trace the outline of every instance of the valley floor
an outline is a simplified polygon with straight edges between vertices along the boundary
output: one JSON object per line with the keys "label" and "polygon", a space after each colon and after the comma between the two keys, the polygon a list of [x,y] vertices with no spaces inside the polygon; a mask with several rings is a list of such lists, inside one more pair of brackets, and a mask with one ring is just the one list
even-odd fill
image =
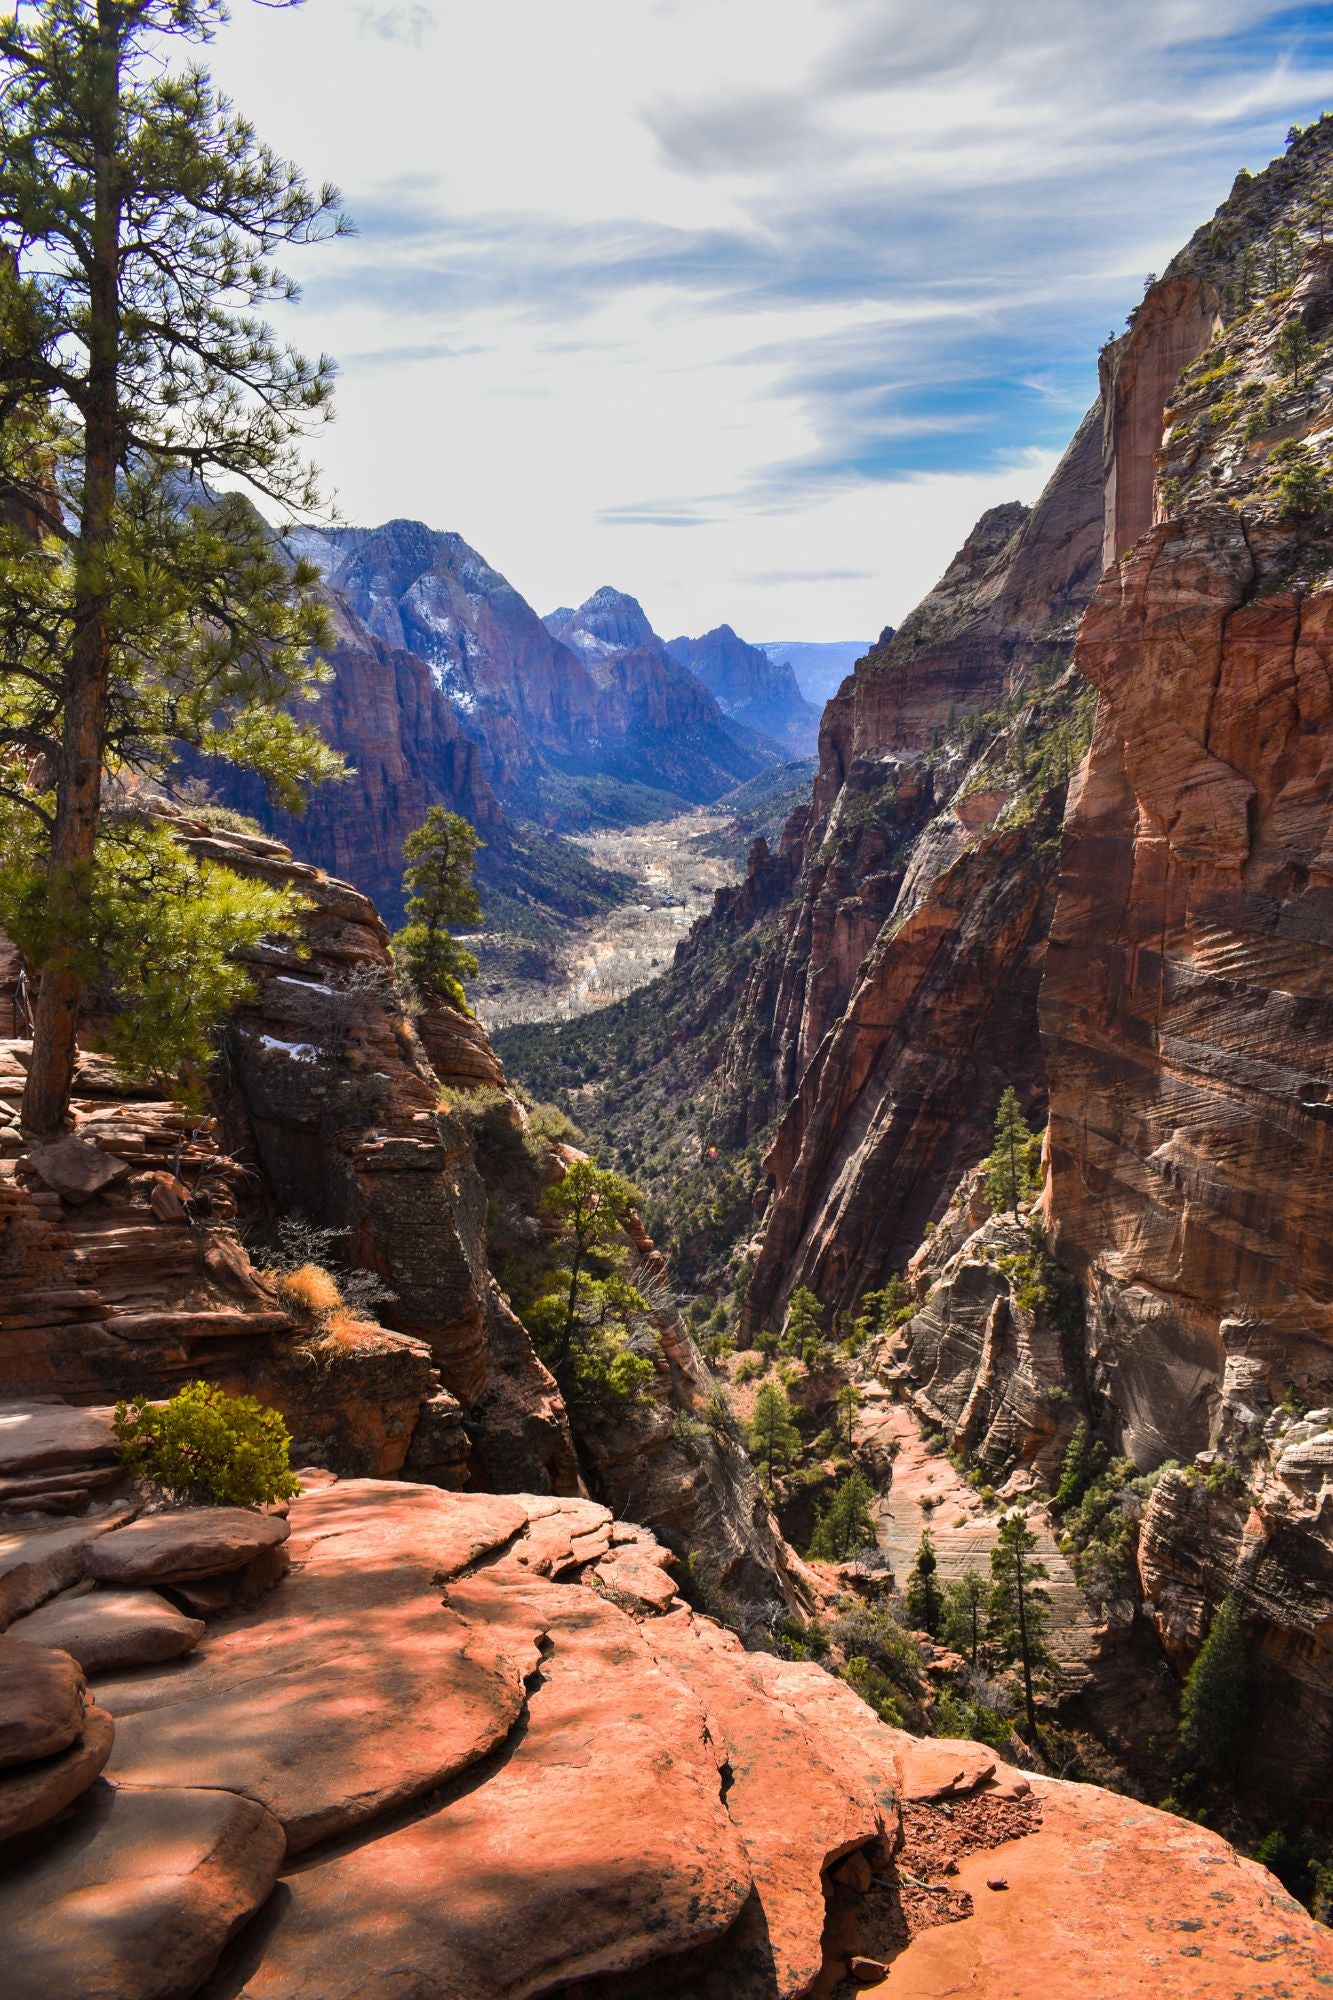
{"label": "valley floor", "polygon": [[546,980],[505,979],[478,983],[471,993],[476,1012],[489,1031],[512,1025],[573,1018],[616,1001],[651,980],[670,963],[677,943],[710,907],[715,890],[741,879],[744,838],[731,815],[713,808],[701,808],[663,821],[582,835],[576,841],[599,867],[626,875],[639,886],[640,894],[611,912],[584,919],[570,919],[556,973]]}

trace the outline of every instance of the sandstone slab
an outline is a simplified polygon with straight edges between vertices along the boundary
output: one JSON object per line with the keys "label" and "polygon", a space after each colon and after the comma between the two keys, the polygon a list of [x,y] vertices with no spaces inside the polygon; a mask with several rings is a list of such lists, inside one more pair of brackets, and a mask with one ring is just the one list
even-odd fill
{"label": "sandstone slab", "polygon": [[819,1727],[767,1688],[762,1655],[747,1655],[732,1634],[687,1612],[659,1620],[645,1632],[659,1658],[672,1664],[696,1695],[724,1745],[731,1778],[726,1805],[742,1836],[752,1869],[758,1909],[747,1913],[726,1943],[728,1992],[790,2000],[808,1990],[821,1968],[826,1909],[821,1872],[879,1833],[882,1821],[863,1766],[851,1770],[826,1754],[828,1740]]}
{"label": "sandstone slab", "polygon": [[132,1519],[132,1508],[114,1508],[100,1515],[86,1517],[68,1525],[0,1528],[0,1629],[83,1577],[85,1552],[92,1542]]}
{"label": "sandstone slab", "polygon": [[[1087,2000],[1091,1994],[1130,2000],[1288,2000],[1333,1990],[1333,1933],[1315,1924],[1266,1871],[1239,1856],[1219,1837],[1192,1824],[1087,1786],[1037,1780],[1033,1787],[1042,1807],[1042,1829],[995,1852],[975,1852],[960,1861],[955,1886],[973,1897],[973,1914],[963,1921],[925,1930],[895,1960],[881,1990],[896,2000],[938,2000],[947,1995],[985,1995],[987,2000]],[[991,1877],[1008,1884],[1005,1895],[987,1891]]]}
{"label": "sandstone slab", "polygon": [[750,1891],[750,1871],[741,1840],[721,1800],[717,1762],[698,1703],[676,1674],[655,1661],[634,1623],[591,1591],[526,1580],[511,1570],[506,1581],[483,1575],[450,1595],[480,1621],[488,1605],[512,1618],[516,1599],[549,1636],[525,1731],[487,1782],[411,1825],[290,1877],[260,1964],[245,1979],[249,2000],[360,2000],[496,2000],[549,1993],[574,1980],[621,1972],[722,1936],[739,1913]]}
{"label": "sandstone slab", "polygon": [[60,1403],[0,1402],[0,1480],[9,1480],[36,1473],[85,1468],[93,1464],[110,1464],[118,1458],[112,1407],[79,1408]]}
{"label": "sandstone slab", "polygon": [[184,1616],[155,1591],[104,1589],[47,1604],[11,1625],[7,1635],[11,1640],[62,1649],[73,1657],[86,1674],[103,1673],[171,1659],[194,1648],[204,1630],[201,1620]]}
{"label": "sandstone slab", "polygon": [[616,1598],[627,1602],[631,1608],[640,1608],[651,1613],[668,1611],[676,1597],[676,1585],[661,1566],[646,1561],[627,1558],[601,1561],[594,1572],[596,1580]]}
{"label": "sandstone slab", "polygon": [[132,1170],[129,1162],[69,1133],[53,1142],[31,1148],[26,1157],[28,1165],[45,1186],[73,1204],[81,1204],[126,1178]]}
{"label": "sandstone slab", "polygon": [[262,1552],[288,1539],[288,1521],[244,1508],[219,1507],[189,1509],[144,1517],[101,1538],[85,1552],[86,1573],[104,1583],[129,1583],[184,1580],[221,1574],[243,1567]]}
{"label": "sandstone slab", "polygon": [[47,1823],[87,1790],[103,1769],[110,1755],[114,1734],[113,1719],[103,1710],[92,1706],[84,1713],[82,1734],[62,1752],[0,1773],[0,1842],[13,1839]]}
{"label": "sandstone slab", "polygon": [[502,1743],[523,1709],[521,1668],[494,1638],[442,1603],[444,1578],[508,1539],[524,1514],[516,1502],[494,1496],[447,1495],[437,1490],[349,1480],[296,1501],[291,1516],[301,1560],[256,1608],[207,1631],[196,1653],[163,1668],[99,1685],[98,1695],[118,1720],[111,1774],[115,1781],[158,1786],[208,1783],[261,1801],[283,1825],[293,1852],[391,1810],[462,1772]]}
{"label": "sandstone slab", "polygon": [[251,1916],[270,1892],[285,1850],[281,1828],[260,1805],[224,1792],[198,1789],[137,1791],[99,1786],[77,1807],[76,1824],[61,1839],[0,1880],[0,1932],[4,1937],[6,2000],[185,2000],[207,1976],[230,1935]]}
{"label": "sandstone slab", "polygon": [[80,1668],[68,1654],[42,1646],[23,1646],[7,1638],[0,1640],[0,1766],[18,1765],[54,1755],[66,1749],[81,1733],[87,1701],[86,1685]]}

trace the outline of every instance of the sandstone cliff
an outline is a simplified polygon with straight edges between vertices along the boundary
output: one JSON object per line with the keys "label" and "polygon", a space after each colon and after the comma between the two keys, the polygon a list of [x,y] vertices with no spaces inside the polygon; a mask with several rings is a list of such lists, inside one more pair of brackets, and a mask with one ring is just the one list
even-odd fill
{"label": "sandstone cliff", "polygon": [[1001,507],[985,516],[936,589],[881,649],[874,649],[824,713],[820,766],[808,821],[788,827],[797,881],[781,950],[762,960],[735,1034],[764,1006],[772,1007],[770,1054],[776,1102],[789,1104],[766,1164],[776,1183],[750,1296],[753,1323],[772,1316],[792,1287],[809,1282],[828,1303],[845,1309],[902,1263],[983,1146],[994,1104],[1007,1081],[1039,1108],[1042,1079],[1034,1010],[1057,866],[1053,839],[1066,775],[1078,755],[1079,693],[1066,668],[1077,618],[1095,577],[1102,525],[1098,412],[1088,417],[1034,511]]}

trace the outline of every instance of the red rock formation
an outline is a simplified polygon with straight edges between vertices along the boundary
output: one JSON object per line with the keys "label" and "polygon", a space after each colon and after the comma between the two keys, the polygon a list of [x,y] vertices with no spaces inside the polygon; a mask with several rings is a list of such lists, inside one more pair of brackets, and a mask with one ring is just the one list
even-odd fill
{"label": "red rock formation", "polygon": [[1196,276],[1172,277],[1155,284],[1132,316],[1131,330],[1101,351],[1100,368],[1103,413],[1103,458],[1105,473],[1103,567],[1110,567],[1150,528],[1155,512],[1156,456],[1162,443],[1164,416],[1182,371],[1200,354],[1221,326],[1220,301],[1215,285]]}
{"label": "red rock formation", "polygon": [[1038,1072],[1033,1018],[1056,869],[1049,820],[1039,819],[968,844],[899,925],[887,927],[861,967],[848,1004],[809,1064],[765,1164],[778,1183],[746,1305],[753,1325],[773,1324],[790,1289],[805,1283],[827,1304],[847,1311],[905,1261],[944,1191],[984,1149],[995,1103],[1007,1081],[1030,1082]]}
{"label": "red rock formation", "polygon": [[[260,1604],[209,1625],[185,1677],[168,1662],[97,1685],[115,1734],[107,1772],[0,1882],[9,1988],[22,2000],[94,1990],[123,2000],[181,2000],[193,1993],[390,2000],[516,2000],[578,1989],[604,2000],[787,2000],[859,1986],[926,1996],[955,1987],[1027,2000],[1080,2000],[1089,1991],[1184,2000],[1274,1999],[1333,1979],[1333,1942],[1263,1870],[1196,1825],[1104,1793],[1018,1773],[976,1743],[916,1740],[882,1724],[846,1685],[816,1666],[753,1653],[678,1602],[622,1608],[597,1583],[618,1562],[664,1571],[652,1538],[581,1499],[458,1494],[358,1480],[303,1495],[290,1510],[298,1563]],[[11,1641],[36,1677],[49,1653]]]}
{"label": "red rock formation", "polygon": [[1250,537],[1232,510],[1219,508],[1155,529],[1103,583],[1080,636],[1079,665],[1101,692],[1097,735],[1071,814],[1042,1007],[1051,1083],[1051,1209],[1064,1253],[1086,1273],[1094,1304],[1091,1355],[1129,1446],[1142,1462],[1191,1454],[1216,1440],[1229,1356],[1260,1368],[1272,1401],[1289,1385],[1333,1386],[1333,1239],[1325,1203],[1333,1146],[1327,1061],[1333,1018],[1325,961],[1328,855],[1333,849],[1333,774],[1328,745],[1333,595],[1256,594],[1259,576]]}
{"label": "red rock formation", "polygon": [[[1094,582],[1100,546],[1101,508],[1098,424],[1094,411],[1081,428],[1035,509],[1012,505],[986,514],[940,583],[895,633],[866,657],[825,710],[812,807],[788,823],[781,862],[796,886],[775,945],[756,964],[722,1072],[740,1074],[760,1046],[772,1081],[769,1115],[796,1095],[818,1048],[844,1015],[872,948],[923,902],[1013,790],[1002,778],[984,813],[969,772],[979,748],[1004,730],[999,709],[1008,696],[1062,670],[1078,614]],[[950,1192],[953,1157],[924,1183],[910,1219],[887,1215],[895,1255],[916,1243],[910,1234]],[[1035,1075],[1029,1049],[1036,1039],[1024,1029],[991,1056],[1018,1081]],[[989,716],[971,732],[968,717]]]}

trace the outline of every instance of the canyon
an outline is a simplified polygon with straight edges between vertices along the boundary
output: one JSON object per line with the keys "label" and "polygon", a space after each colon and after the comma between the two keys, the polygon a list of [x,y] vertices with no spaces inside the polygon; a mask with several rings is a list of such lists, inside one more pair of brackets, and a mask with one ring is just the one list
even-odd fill
{"label": "canyon", "polygon": [[[576,1043],[565,1029],[501,1036],[507,1062],[558,1094],[654,1193],[660,1233],[712,1299],[737,1288],[741,1341],[783,1323],[793,1293],[808,1287],[844,1333],[877,1287],[905,1281],[911,1308],[871,1352],[865,1382],[907,1398],[925,1432],[991,1482],[1035,1480],[1050,1495],[1079,1421],[1147,1485],[1134,1569],[1103,1596],[1096,1680],[1143,1688],[1165,1659],[1182,1679],[1228,1595],[1243,1617],[1255,1720],[1234,1780],[1255,1811],[1327,1823],[1330,1648],[1329,1112],[1330,563],[1327,502],[1284,499],[1283,466],[1325,478],[1333,260],[1306,217],[1329,173],[1333,126],[1309,126],[1264,175],[1244,175],[1101,354],[1101,392],[1036,506],[991,509],[920,607],[868,652],[825,709],[813,794],[679,949],[672,973]],[[1040,1194],[1006,1243],[972,1180],[1006,1085],[1045,1139]],[[727,1229],[668,1240],[669,1190],[709,1146],[738,1176]],[[1299,378],[1280,362],[1280,337],[1297,318],[1312,356]],[[640,1137],[652,1096],[674,1106],[664,1138]],[[1276,289],[1245,287],[1256,266],[1286,272]]]}
{"label": "canyon", "polygon": [[[1037,503],[988,509],[923,603],[864,652],[824,709],[808,793],[809,710],[792,669],[726,628],[664,645],[635,599],[608,587],[543,619],[459,537],[403,521],[292,537],[322,568],[334,629],[318,716],[356,771],[289,821],[242,782],[196,771],[223,799],[137,800],[193,856],[302,897],[298,931],[259,945],[194,1102],[115,1070],[91,996],[66,1132],[37,1143],[18,1112],[29,1060],[18,955],[0,952],[0,1369],[0,1903],[13,1993],[155,2000],[538,2000],[846,2000],[851,1993],[1274,2000],[1333,1988],[1333,1935],[1248,1854],[1307,1837],[1327,1867],[1333,1734],[1333,1232],[1329,1225],[1333,1023],[1333,247],[1311,240],[1307,206],[1333,170],[1333,120],[1320,120],[1264,176],[1244,178],[1102,351],[1099,394]],[[626,992],[571,1020],[505,1026],[405,984],[391,951],[403,833],[443,802],[482,831],[484,893],[626,952]],[[204,1380],[282,1414],[300,1490],[259,1507],[166,1504],[125,1463],[114,1406]],[[586,1167],[585,1143],[642,1184],[625,1192],[605,1283],[627,1284],[637,1392],[591,1394],[540,1338],[524,1277],[555,1254],[556,1197]],[[1048,1570],[1052,1659],[1024,1736],[1013,1661],[987,1685],[904,1595],[933,1525],[945,1581],[979,1571],[1018,1522]],[[1179,1691],[1228,1607],[1242,1634],[1246,1724],[1211,1792],[1177,1796]],[[643,928],[622,934],[629,840],[681,938],[658,978]],[[1006,1195],[987,1163],[1006,1091],[1032,1131]],[[801,1440],[784,1468],[753,1434],[759,1396],[782,1389]],[[851,1552],[814,1552],[858,1471],[873,1525]],[[1244,262],[1287,242],[1286,283],[1243,298]],[[1293,317],[1311,342],[1302,382],[1280,359]],[[1104,1502],[1102,1541],[1078,1524],[1087,1494]]]}

